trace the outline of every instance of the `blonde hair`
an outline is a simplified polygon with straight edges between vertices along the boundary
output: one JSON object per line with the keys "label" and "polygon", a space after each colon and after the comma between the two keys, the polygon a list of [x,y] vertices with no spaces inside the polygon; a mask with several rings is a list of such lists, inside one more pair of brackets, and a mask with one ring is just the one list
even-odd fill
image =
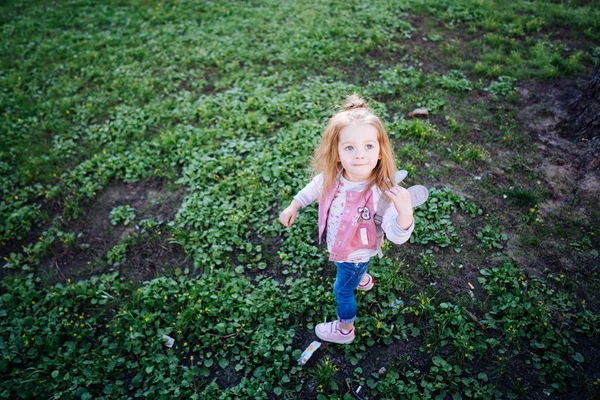
{"label": "blonde hair", "polygon": [[312,163],[315,174],[323,172],[324,180],[324,186],[322,194],[328,193],[335,184],[337,179],[343,168],[339,160],[338,149],[340,134],[343,129],[352,124],[362,123],[368,123],[376,129],[380,150],[380,159],[373,171],[365,191],[373,185],[384,191],[389,189],[395,185],[394,174],[396,172],[395,159],[391,143],[382,121],[366,107],[366,101],[355,94],[351,94],[347,99],[341,111],[334,115],[329,121],[320,143],[314,152]]}

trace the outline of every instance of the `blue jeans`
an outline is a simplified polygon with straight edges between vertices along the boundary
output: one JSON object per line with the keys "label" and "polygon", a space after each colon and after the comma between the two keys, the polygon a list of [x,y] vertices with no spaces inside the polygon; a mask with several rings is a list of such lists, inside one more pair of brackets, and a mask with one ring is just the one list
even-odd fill
{"label": "blue jeans", "polygon": [[337,309],[338,319],[343,323],[352,323],[356,318],[356,308],[355,290],[359,284],[362,278],[367,271],[370,260],[369,261],[356,263],[346,262],[334,262],[337,268],[336,280],[334,284],[334,293],[337,305]]}

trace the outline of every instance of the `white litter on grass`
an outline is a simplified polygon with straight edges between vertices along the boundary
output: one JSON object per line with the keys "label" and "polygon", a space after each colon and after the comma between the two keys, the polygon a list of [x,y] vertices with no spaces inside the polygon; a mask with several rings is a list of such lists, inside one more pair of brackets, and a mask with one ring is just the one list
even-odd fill
{"label": "white litter on grass", "polygon": [[390,303],[389,302],[389,306],[392,307],[399,307],[404,305],[404,304],[403,300],[399,299],[397,299]]}
{"label": "white litter on grass", "polygon": [[503,198],[506,199],[507,199],[508,196],[504,194],[503,193]]}
{"label": "white litter on grass", "polygon": [[436,286],[437,284],[437,282],[432,282],[431,281],[430,286]]}
{"label": "white litter on grass", "polygon": [[165,344],[168,348],[172,348],[174,344],[175,340],[175,339],[165,334],[161,338],[165,340]]}
{"label": "white litter on grass", "polygon": [[482,176],[474,176],[474,180],[477,180],[478,181],[482,179]]}
{"label": "white litter on grass", "polygon": [[311,358],[313,354],[321,345],[321,343],[317,341],[313,341],[304,351],[301,355],[299,359],[297,360],[299,365],[305,365],[307,361]]}
{"label": "white litter on grass", "polygon": [[363,386],[359,386],[356,391],[355,393],[357,394],[361,391],[362,387]]}

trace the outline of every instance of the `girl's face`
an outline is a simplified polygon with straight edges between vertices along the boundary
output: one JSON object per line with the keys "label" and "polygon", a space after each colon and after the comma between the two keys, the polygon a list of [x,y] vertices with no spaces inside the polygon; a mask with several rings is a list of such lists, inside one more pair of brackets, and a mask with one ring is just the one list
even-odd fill
{"label": "girl's face", "polygon": [[367,123],[361,122],[357,124],[352,124],[341,130],[338,145],[338,157],[344,169],[344,177],[350,181],[364,181],[369,179],[380,158],[380,146],[378,140],[378,134],[376,128]]}

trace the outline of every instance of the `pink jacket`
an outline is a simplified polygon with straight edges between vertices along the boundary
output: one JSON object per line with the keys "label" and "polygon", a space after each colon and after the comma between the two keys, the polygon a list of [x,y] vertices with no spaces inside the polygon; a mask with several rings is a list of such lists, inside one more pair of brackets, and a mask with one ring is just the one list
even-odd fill
{"label": "pink jacket", "polygon": [[[372,250],[382,256],[381,247],[384,232],[391,241],[397,244],[402,244],[408,240],[414,228],[414,222],[406,231],[397,222],[397,212],[394,207],[387,204],[384,208],[379,200],[383,194],[377,187],[371,187],[364,194],[360,191],[347,191],[346,196],[346,203],[335,241],[329,257],[329,261],[345,261],[352,252],[362,249]],[[319,198],[323,189],[323,177],[320,173],[303,189],[293,199],[304,208]],[[328,213],[338,188],[337,182],[329,192],[322,197],[319,202],[319,244],[327,224]],[[380,215],[376,215],[378,206],[382,209]]]}

